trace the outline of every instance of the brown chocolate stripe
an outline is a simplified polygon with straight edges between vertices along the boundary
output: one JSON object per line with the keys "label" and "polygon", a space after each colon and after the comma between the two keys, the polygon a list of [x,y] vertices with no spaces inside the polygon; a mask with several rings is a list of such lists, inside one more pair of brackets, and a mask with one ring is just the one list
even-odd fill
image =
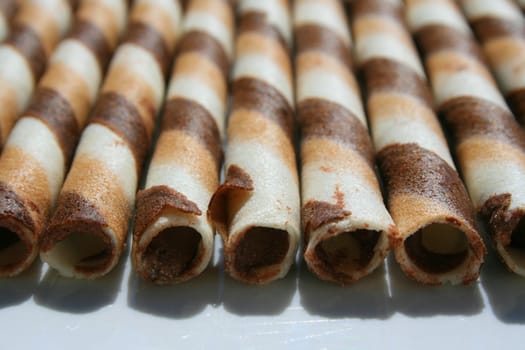
{"label": "brown chocolate stripe", "polygon": [[33,74],[35,81],[39,79],[43,73],[46,65],[47,59],[46,53],[38,35],[30,26],[19,23],[15,23],[5,43],[12,46],[24,56]]}
{"label": "brown chocolate stripe", "polygon": [[425,149],[414,143],[407,144],[393,144],[382,149],[378,154],[378,164],[384,179],[389,198],[404,194],[421,196],[435,202],[442,203],[460,218],[474,227],[473,211],[470,200],[463,183],[455,170],[435,153]]}
{"label": "brown chocolate stripe", "polygon": [[125,140],[126,140],[135,157],[137,165],[137,174],[139,173],[143,162],[149,147],[150,139],[139,113],[135,106],[128,101],[125,97],[113,92],[107,92],[100,96],[96,104],[92,113],[90,122],[100,124],[109,128]]}
{"label": "brown chocolate stripe", "polygon": [[124,42],[135,44],[147,50],[155,57],[164,76],[166,75],[170,64],[172,52],[170,52],[169,48],[162,35],[153,27],[145,23],[136,21],[129,24],[127,33]]}
{"label": "brown chocolate stripe", "polygon": [[[235,214],[237,209],[240,208],[247,198],[247,195],[254,190],[254,185],[253,180],[247,172],[236,164],[231,164],[225,171],[225,181],[214,193],[209,203],[207,215],[208,220],[213,222],[216,227],[218,232],[223,236],[228,234],[229,221]],[[229,197],[235,193],[235,199],[237,203],[236,208],[231,208],[228,204],[231,197]]]}
{"label": "brown chocolate stripe", "polygon": [[161,214],[164,209],[168,207],[181,211],[181,212],[198,216],[202,215],[201,211],[195,203],[191,201],[183,194],[166,186],[162,185],[163,186],[155,186],[138,192],[137,197],[137,209],[134,230],[134,238],[137,239],[141,236],[151,223],[153,223]]}
{"label": "brown chocolate stripe", "polygon": [[367,61],[361,66],[360,70],[366,85],[366,91],[369,96],[378,92],[391,92],[407,94],[418,99],[429,108],[433,109],[434,105],[432,95],[426,81],[417,73],[411,68],[400,62],[385,58],[374,58]]}
{"label": "brown chocolate stripe", "polygon": [[[496,194],[487,199],[480,209],[481,216],[484,218],[485,222],[492,239],[497,240],[505,246],[511,243],[513,231],[517,229],[525,214],[522,209],[509,210],[512,198],[511,193],[505,193],[501,194]],[[521,235],[524,231],[520,231]]]}
{"label": "brown chocolate stripe", "polygon": [[521,88],[513,91],[507,94],[506,98],[508,103],[514,114],[520,123],[525,124],[525,88]]}
{"label": "brown chocolate stripe", "polygon": [[520,149],[525,153],[525,133],[513,117],[509,111],[491,102],[479,98],[463,96],[455,98],[447,101],[439,107],[439,112],[440,116],[452,134],[455,142],[458,144],[471,137],[478,136],[482,136],[500,141]]}
{"label": "brown chocolate stripe", "polygon": [[343,205],[320,201],[311,200],[304,204],[301,211],[302,217],[302,222],[305,232],[305,242],[307,243],[310,239],[311,232],[328,223],[339,221],[351,215],[351,212],[344,209]]}
{"label": "brown chocolate stripe", "polygon": [[286,52],[289,52],[289,48],[287,43],[284,37],[280,31],[275,26],[268,22],[267,17],[265,13],[260,11],[250,11],[242,14],[238,28],[238,36],[239,36],[246,32],[256,32],[268,37],[280,43],[283,48]]}
{"label": "brown chocolate stripe", "polygon": [[102,71],[104,71],[109,60],[112,50],[109,43],[103,33],[99,28],[88,21],[78,20],[72,29],[68,37],[79,41],[87,47],[93,54],[96,58]]}
{"label": "brown chocolate stripe", "polygon": [[323,52],[335,57],[350,69],[352,69],[352,60],[350,48],[343,41],[338,34],[323,26],[312,24],[304,24],[295,29],[295,39],[297,55],[310,50],[315,50]]}
{"label": "brown chocolate stripe", "polygon": [[177,129],[189,134],[203,144],[215,160],[218,170],[222,161],[221,139],[219,130],[213,117],[203,106],[196,102],[191,100],[179,97],[170,99],[166,104],[162,124],[162,130]]}
{"label": "brown chocolate stripe", "polygon": [[40,87],[37,90],[31,101],[30,105],[25,114],[41,120],[51,129],[59,144],[63,153],[66,162],[68,164],[74,150],[80,134],[79,126],[74,111],[68,101],[58,92],[50,88]]}
{"label": "brown chocolate stripe", "polygon": [[279,125],[293,143],[294,121],[294,111],[286,99],[276,88],[261,80],[252,78],[241,78],[234,81],[232,90],[233,102],[232,110],[246,108],[244,109],[255,110],[259,112],[267,118]]}
{"label": "brown chocolate stripe", "polygon": [[185,53],[194,52],[198,53],[209,59],[217,65],[221,71],[225,79],[227,79],[229,72],[229,58],[224,48],[214,37],[203,31],[197,30],[193,30],[186,33],[179,41],[177,50],[177,54],[181,55]]}
{"label": "brown chocolate stripe", "polygon": [[340,105],[323,99],[315,98],[310,98],[300,102],[297,109],[302,131],[302,136],[303,142],[311,138],[321,137],[342,143],[359,153],[367,162],[371,168],[374,163],[374,150],[367,129],[352,112]]}
{"label": "brown chocolate stripe", "polygon": [[472,36],[466,34],[455,28],[445,25],[434,24],[436,25],[426,25],[414,33],[414,37],[418,47],[424,56],[428,57],[432,54],[444,50],[451,50],[468,55],[477,60],[483,64],[487,63],[478,45]]}
{"label": "brown chocolate stripe", "polygon": [[81,0],[68,0],[69,3],[73,11],[77,11],[75,10],[79,7]]}
{"label": "brown chocolate stripe", "polygon": [[1,0],[0,3],[0,10],[7,19],[10,19],[16,13],[19,8],[18,0]]}
{"label": "brown chocolate stripe", "polygon": [[7,185],[4,183],[0,182],[0,221],[8,220],[6,221],[14,220],[25,226],[29,231],[34,232],[41,224],[34,221],[28,208],[30,208],[40,214],[40,210],[32,203],[22,198]]}
{"label": "brown chocolate stripe", "polygon": [[405,23],[401,7],[387,1],[375,0],[355,0],[351,2],[350,9],[350,14],[352,19],[355,20],[361,16],[373,15],[380,16],[389,17],[400,23]]}
{"label": "brown chocolate stripe", "polygon": [[99,234],[107,227],[107,223],[104,217],[95,204],[88,199],[77,193],[71,192],[66,192],[60,194],[57,207],[53,215],[49,224],[41,238],[41,247],[44,252],[52,249],[55,244],[64,239],[72,233],[79,232]]}
{"label": "brown chocolate stripe", "polygon": [[517,22],[506,19],[497,18],[488,16],[483,16],[485,17],[477,18],[470,22],[478,39],[483,43],[495,38],[506,36],[515,37],[521,40],[525,40],[525,26],[523,21]]}

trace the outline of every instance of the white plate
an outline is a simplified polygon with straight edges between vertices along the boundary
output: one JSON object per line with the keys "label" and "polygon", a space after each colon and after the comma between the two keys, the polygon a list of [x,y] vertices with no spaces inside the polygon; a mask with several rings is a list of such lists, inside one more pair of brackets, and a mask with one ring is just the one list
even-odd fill
{"label": "white plate", "polygon": [[156,287],[143,282],[134,275],[127,255],[115,271],[105,278],[95,281],[76,281],[62,278],[39,263],[21,277],[0,280],[0,349],[179,349],[194,348],[217,349],[257,349],[272,350],[280,348],[312,349],[472,349],[521,349],[525,333],[525,280],[505,271],[491,250],[479,281],[470,287],[430,287],[420,286],[406,279],[391,256],[384,267],[357,284],[344,288],[317,280],[302,266],[294,268],[286,278],[267,286],[257,287],[243,285],[224,275],[221,262],[220,244],[218,240],[215,262],[204,275],[188,283],[171,287]]}

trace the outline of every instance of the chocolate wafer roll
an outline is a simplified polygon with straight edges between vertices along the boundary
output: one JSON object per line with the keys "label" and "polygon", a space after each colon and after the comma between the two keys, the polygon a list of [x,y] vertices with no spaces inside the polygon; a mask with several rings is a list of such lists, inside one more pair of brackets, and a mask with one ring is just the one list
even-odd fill
{"label": "chocolate wafer roll", "polygon": [[503,94],[506,98],[513,112],[521,123],[525,122],[525,20],[519,8],[509,0],[482,1],[478,0],[465,0],[460,2],[474,32],[482,45],[483,51],[486,56]]}
{"label": "chocolate wafer roll", "polygon": [[233,72],[233,105],[227,132],[228,140],[225,155],[225,181],[214,194],[210,203],[208,214],[223,239],[226,271],[233,277],[248,283],[257,284],[266,283],[286,275],[295,258],[300,234],[300,204],[293,138],[294,124],[292,73],[288,44],[291,36],[289,3],[285,0],[256,1],[245,0],[239,2],[240,24],[236,44],[236,54]]}
{"label": "chocolate wafer roll", "polygon": [[0,146],[3,146],[17,118],[27,107],[36,84],[44,72],[47,60],[58,41],[69,29],[72,15],[71,4],[65,0],[36,0],[24,2],[15,18],[9,35],[0,48],[0,106]]}
{"label": "chocolate wafer roll", "polygon": [[456,157],[474,205],[484,218],[498,252],[507,266],[513,271],[525,275],[525,251],[523,221],[525,206],[525,135],[508,108],[485,64],[484,57],[454,2],[442,0],[432,1],[411,1],[407,1],[407,17],[413,33],[423,55],[441,118],[451,134],[455,149]]}
{"label": "chocolate wafer roll", "polygon": [[19,7],[19,0],[2,0],[0,3],[0,41],[2,41],[8,36],[9,32],[11,19],[13,18]]}
{"label": "chocolate wafer roll", "polygon": [[63,182],[66,170],[89,111],[97,95],[100,83],[107,63],[121,33],[124,29],[127,9],[125,0],[86,0],[77,13],[74,28],[66,39],[61,42],[50,59],[49,65],[37,88],[34,96],[28,108],[16,124],[7,141],[0,160],[0,250],[0,276],[9,276],[19,273],[29,266],[38,253],[38,242]]}
{"label": "chocolate wafer roll", "polygon": [[131,12],[126,36],[114,55],[99,97],[92,112],[88,125],[83,133],[71,167],[59,196],[57,206],[42,239],[41,258],[61,274],[68,277],[92,279],[108,273],[117,263],[124,247],[141,169],[151,141],[157,113],[162,102],[165,88],[165,82],[172,57],[181,13],[180,2],[175,0],[136,0]]}
{"label": "chocolate wafer roll", "polygon": [[374,150],[369,136],[358,85],[352,71],[351,40],[342,3],[337,0],[296,0],[294,10],[294,25],[297,50],[295,60],[296,74],[297,111],[302,131],[301,151],[302,173],[302,223],[305,234],[305,248],[304,257],[309,269],[322,279],[342,284],[351,283],[370,273],[383,262],[390,249],[389,238],[396,234],[393,222],[384,205],[374,167]]}
{"label": "chocolate wafer roll", "polygon": [[433,109],[432,98],[423,69],[412,41],[403,21],[401,3],[383,0],[356,0],[352,7],[352,28],[356,43],[356,51],[360,71],[366,84],[368,113],[379,165],[388,195],[388,207],[399,231],[395,244],[395,256],[406,275],[421,283],[435,285],[446,283],[457,284],[467,284],[477,279],[486,250],[475,225],[474,212],[467,192],[456,170],[445,138]]}
{"label": "chocolate wafer roll", "polygon": [[159,284],[182,282],[198,275],[206,268],[213,254],[214,230],[206,215],[207,206],[213,193],[219,185],[219,170],[222,158],[221,143],[227,99],[227,81],[233,41],[234,20],[233,7],[228,1],[206,0],[191,0],[188,5],[182,25],[183,33],[179,41],[176,60],[168,90],[167,100],[162,120],[162,128],[148,172],[145,189],[139,192],[137,198],[137,210],[133,240],[132,261],[137,272],[144,278]]}

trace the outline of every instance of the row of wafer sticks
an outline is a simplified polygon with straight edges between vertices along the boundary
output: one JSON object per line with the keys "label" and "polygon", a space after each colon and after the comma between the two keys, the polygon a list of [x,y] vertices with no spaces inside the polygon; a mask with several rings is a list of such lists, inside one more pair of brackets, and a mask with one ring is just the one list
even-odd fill
{"label": "row of wafer sticks", "polygon": [[[347,3],[352,39],[343,3],[336,0],[257,1],[197,0],[134,0],[128,15],[127,0],[85,0],[76,5],[60,0],[23,3],[14,19],[11,32],[0,48],[0,93],[5,106],[0,115],[3,146],[0,167],[0,276],[13,276],[25,270],[38,255],[63,276],[92,279],[108,273],[120,260],[135,207],[131,258],[136,271],[145,279],[161,284],[182,282],[200,274],[210,262],[216,229],[223,241],[226,270],[233,278],[257,285],[286,276],[303,238],[306,266],[320,278],[344,284],[353,282],[377,269],[392,248],[405,274],[424,284],[467,284],[477,279],[486,251],[476,223],[475,211],[482,216],[498,253],[509,269],[525,276],[524,230],[525,198],[525,135],[498,89],[487,65],[494,70],[500,87],[516,115],[523,120],[521,65],[525,60],[524,22],[519,9],[508,1],[459,1],[441,0],[355,0]],[[32,21],[35,7],[53,3],[48,20]],[[152,146],[157,119],[160,128],[147,172],[142,173],[147,155]],[[296,118],[300,129],[300,174],[296,165]],[[484,48],[483,54],[460,10],[464,12]],[[387,211],[376,172],[376,160],[385,188]],[[439,120],[450,135],[453,158]],[[141,176],[145,178],[144,190],[135,193]],[[220,169],[224,165],[224,179],[220,185]],[[66,31],[69,35],[52,49]],[[423,59],[422,65],[411,32]],[[455,159],[466,185],[455,168]]]}

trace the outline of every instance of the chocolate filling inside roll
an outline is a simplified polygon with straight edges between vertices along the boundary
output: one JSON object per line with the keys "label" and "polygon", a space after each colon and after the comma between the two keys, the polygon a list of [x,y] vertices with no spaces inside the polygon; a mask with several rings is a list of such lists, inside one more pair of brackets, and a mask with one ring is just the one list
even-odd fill
{"label": "chocolate filling inside roll", "polygon": [[61,241],[57,242],[47,254],[50,262],[54,261],[53,266],[72,266],[76,271],[90,272],[94,272],[104,268],[109,264],[112,257],[112,246],[103,235],[83,232],[73,232]]}
{"label": "chocolate filling inside roll", "polygon": [[521,217],[519,222],[514,229],[511,234],[510,243],[504,247],[504,248],[512,259],[514,261],[519,265],[525,265],[525,217]]}
{"label": "chocolate filling inside roll", "polygon": [[198,258],[201,247],[202,237],[197,231],[189,227],[170,227],[160,232],[151,240],[142,257],[143,262],[148,278],[154,281],[171,281],[180,276],[186,273],[191,269]]}
{"label": "chocolate filling inside roll", "polygon": [[525,217],[522,217],[519,222],[515,229],[513,231],[511,236],[511,240],[510,247],[521,250],[525,253]]}
{"label": "chocolate filling inside roll", "polygon": [[365,268],[373,257],[375,248],[380,237],[380,232],[368,230],[358,230],[351,232],[345,232],[340,234],[323,240],[317,245],[315,251],[325,271],[330,274],[342,274],[347,275],[357,270]]}
{"label": "chocolate filling inside roll", "polygon": [[422,270],[428,273],[446,273],[460,266],[466,259],[468,255],[468,240],[464,233],[460,230],[445,224],[434,223],[417,231],[406,239],[404,244],[407,254],[413,262],[416,265]]}
{"label": "chocolate filling inside roll", "polygon": [[248,275],[255,274],[257,270],[273,266],[281,263],[284,259],[289,248],[289,240],[288,233],[282,230],[264,227],[253,227],[246,232],[241,239],[236,248],[235,255],[235,269],[240,272]]}
{"label": "chocolate filling inside roll", "polygon": [[30,250],[27,243],[22,240],[19,235],[12,231],[4,227],[0,227],[0,268],[7,268],[14,265],[21,263],[26,259],[28,255]]}

